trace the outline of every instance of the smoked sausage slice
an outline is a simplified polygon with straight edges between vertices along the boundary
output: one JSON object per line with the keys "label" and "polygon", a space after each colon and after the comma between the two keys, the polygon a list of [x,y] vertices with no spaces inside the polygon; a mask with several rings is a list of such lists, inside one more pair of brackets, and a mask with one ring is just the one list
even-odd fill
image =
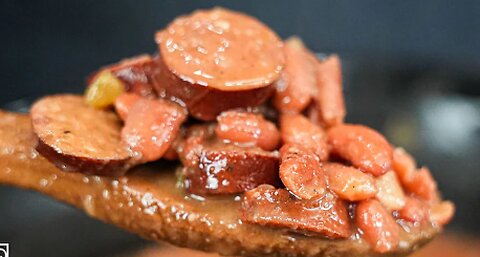
{"label": "smoked sausage slice", "polygon": [[123,60],[118,63],[107,66],[102,68],[97,72],[93,75],[88,78],[87,82],[90,84],[94,81],[98,74],[101,74],[101,72],[108,70],[117,78],[124,83],[127,92],[129,92],[148,97],[152,97],[156,95],[153,87],[152,76],[151,76],[155,67],[155,63],[153,59],[150,55],[141,55]]}
{"label": "smoked sausage slice", "polygon": [[31,116],[34,131],[38,138],[37,151],[51,162],[61,169],[67,171],[74,171],[88,174],[105,175],[122,175],[130,166],[130,156],[127,146],[122,142],[120,134],[121,130],[121,123],[114,112],[96,109],[87,105],[83,97],[65,94],[45,97],[36,102],[31,109]]}
{"label": "smoked sausage slice", "polygon": [[296,232],[313,232],[329,238],[345,238],[351,235],[351,231],[346,203],[329,193],[319,197],[308,200],[298,200],[287,191],[283,189],[276,189],[272,186],[268,185],[262,185],[245,193],[242,203],[242,212],[241,217],[244,222],[280,228],[289,228]]}
{"label": "smoked sausage slice", "polygon": [[273,92],[273,82],[277,80],[284,64],[283,44],[276,34],[255,18],[235,12],[220,8],[216,8],[209,10],[201,10],[188,15],[177,18],[164,30],[157,33],[155,39],[159,46],[159,56],[157,60],[157,68],[155,72],[155,87],[159,94],[177,98],[183,101],[193,117],[203,120],[213,120],[222,111],[233,108],[257,106],[266,100]]}
{"label": "smoked sausage slice", "polygon": [[210,125],[200,125],[190,129],[182,150],[179,155],[184,167],[183,171],[183,175],[185,179],[184,184],[188,192],[199,195],[212,195],[241,193],[254,188],[261,184],[266,184],[279,185],[278,170],[279,163],[277,154],[265,151],[257,147],[242,147],[232,144],[226,144],[215,138],[214,133],[214,126]]}

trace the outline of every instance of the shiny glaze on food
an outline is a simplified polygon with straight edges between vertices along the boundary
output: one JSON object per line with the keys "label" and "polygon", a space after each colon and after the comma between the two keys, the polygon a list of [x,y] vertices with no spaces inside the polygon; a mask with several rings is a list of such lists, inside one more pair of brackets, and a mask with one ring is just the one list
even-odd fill
{"label": "shiny glaze on food", "polygon": [[277,80],[284,63],[284,57],[282,51],[283,43],[275,33],[259,21],[252,17],[244,14],[220,8],[215,8],[211,10],[199,10],[189,15],[178,17],[162,31],[156,34],[156,41],[159,45],[160,54],[163,58],[167,68],[183,80],[206,87],[211,87],[223,91],[237,91],[258,88],[270,85]]}
{"label": "shiny glaze on food", "polygon": [[401,231],[399,247],[394,251],[384,254],[374,253],[366,242],[354,234],[350,239],[336,240],[314,237],[308,237],[282,229],[275,229],[242,223],[239,218],[240,201],[234,196],[200,198],[196,196],[186,196],[182,188],[178,188],[174,174],[175,166],[163,162],[137,167],[125,176],[119,178],[88,176],[77,173],[66,173],[58,169],[35,151],[35,137],[31,128],[31,121],[27,115],[0,112],[0,183],[36,190],[81,209],[91,216],[118,226],[152,240],[165,240],[179,246],[209,251],[214,251],[224,255],[267,256],[404,256],[427,242],[439,231],[430,225],[419,229],[407,226],[410,232]]}

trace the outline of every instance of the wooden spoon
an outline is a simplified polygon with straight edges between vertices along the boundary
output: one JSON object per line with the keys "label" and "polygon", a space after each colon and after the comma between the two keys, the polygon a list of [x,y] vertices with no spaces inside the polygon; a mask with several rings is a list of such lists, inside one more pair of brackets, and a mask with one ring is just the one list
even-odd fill
{"label": "wooden spoon", "polygon": [[309,237],[279,229],[274,229],[242,223],[239,219],[239,197],[218,197],[206,199],[186,196],[181,188],[177,187],[174,173],[175,165],[168,163],[160,163],[137,167],[125,176],[116,178],[83,175],[78,173],[68,173],[60,171],[35,151],[36,138],[32,131],[30,119],[27,115],[10,113],[0,111],[0,183],[37,191],[74,206],[84,211],[90,216],[115,225],[148,239],[159,241],[163,240],[178,246],[219,253],[223,255],[270,256],[404,256],[428,242],[439,232],[435,228],[402,234],[402,241],[397,251],[386,254],[374,253],[366,242],[360,239],[337,240]]}

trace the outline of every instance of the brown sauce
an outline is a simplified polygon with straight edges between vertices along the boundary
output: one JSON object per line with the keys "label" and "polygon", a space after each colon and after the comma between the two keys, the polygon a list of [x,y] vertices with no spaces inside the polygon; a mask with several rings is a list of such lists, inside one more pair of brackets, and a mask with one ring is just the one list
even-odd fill
{"label": "brown sauce", "polygon": [[[35,151],[35,141],[29,116],[0,112],[0,183],[36,190],[81,209],[93,217],[113,224],[152,240],[164,240],[180,246],[209,251],[215,251],[225,255],[292,256],[381,256],[370,251],[370,246],[357,235],[345,240],[336,240],[305,236],[280,229],[275,229],[242,223],[239,218],[240,201],[238,196],[202,198],[185,194],[183,189],[178,187],[174,172],[177,166],[166,163],[157,163],[137,167],[125,176],[118,178],[88,176],[77,173],[66,173],[59,170]],[[433,227],[415,228],[404,226],[405,230],[401,231],[401,241],[398,249],[382,256],[403,256],[418,248],[430,240],[439,231]]]}

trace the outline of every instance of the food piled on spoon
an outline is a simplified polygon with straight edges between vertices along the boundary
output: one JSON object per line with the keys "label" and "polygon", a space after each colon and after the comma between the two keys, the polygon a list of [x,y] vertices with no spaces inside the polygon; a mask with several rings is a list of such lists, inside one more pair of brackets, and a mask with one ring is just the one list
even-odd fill
{"label": "food piled on spoon", "polygon": [[325,240],[365,240],[375,253],[389,253],[402,246],[402,235],[433,228],[439,229],[449,222],[454,212],[454,204],[442,199],[429,169],[418,166],[413,158],[402,148],[393,146],[378,131],[363,125],[345,123],[346,110],[342,90],[341,62],[337,54],[319,58],[306,47],[299,38],[293,37],[283,41],[269,28],[258,20],[244,14],[220,8],[214,8],[179,17],[154,36],[159,51],[152,55],[141,55],[101,68],[89,77],[85,96],[63,94],[43,97],[31,107],[31,117],[34,131],[38,139],[37,151],[57,167],[65,171],[104,176],[122,176],[135,166],[160,160],[177,161],[181,164],[176,174],[185,194],[208,198],[231,196],[231,201],[241,201],[241,207],[238,212],[242,222]]}

